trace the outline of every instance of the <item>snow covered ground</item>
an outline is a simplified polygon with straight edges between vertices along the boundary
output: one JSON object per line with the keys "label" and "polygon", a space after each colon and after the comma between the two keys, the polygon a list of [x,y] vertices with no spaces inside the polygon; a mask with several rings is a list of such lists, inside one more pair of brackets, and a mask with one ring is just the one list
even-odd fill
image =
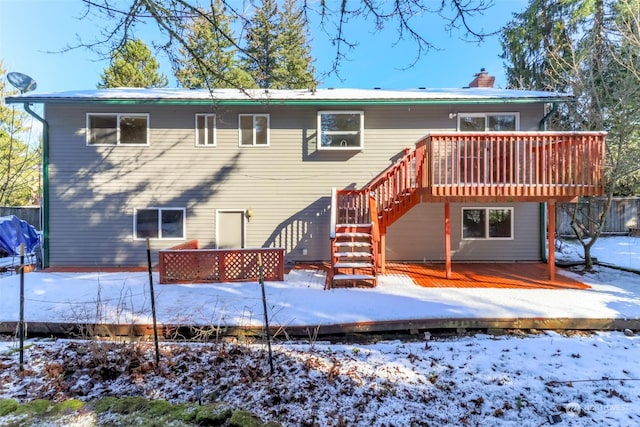
{"label": "snow covered ground", "polygon": [[[593,273],[579,274],[560,269],[561,274],[572,276],[591,286],[589,290],[453,288],[420,288],[404,275],[386,275],[380,278],[378,287],[374,289],[342,289],[324,290],[325,275],[321,272],[308,270],[292,270],[283,282],[266,282],[266,293],[271,324],[283,326],[309,326],[390,320],[402,320],[426,318],[565,318],[640,319],[640,275],[598,266]],[[25,274],[25,318],[27,322],[89,322],[122,324],[151,323],[150,293],[147,273],[35,273]],[[205,324],[219,326],[262,326],[263,313],[260,286],[255,282],[240,283],[175,285],[155,285],[158,323],[180,325]],[[593,253],[600,261],[622,266],[640,268],[640,237],[609,237],[598,240]],[[0,322],[16,322],[19,317],[19,275],[0,278]],[[571,241],[563,243],[556,254],[559,260],[576,260],[581,253]]]}
{"label": "snow covered ground", "polygon": [[[539,426],[556,424],[566,426],[640,426],[640,335],[627,331],[563,335],[553,332],[500,336],[478,335],[453,338],[426,337],[415,342],[383,341],[372,344],[333,343],[310,340],[303,342],[277,342],[274,347],[275,374],[270,375],[264,344],[196,344],[162,343],[160,369],[141,369],[150,363],[124,363],[134,354],[143,361],[153,362],[153,345],[145,343],[122,359],[116,355],[129,347],[93,342],[59,340],[54,342],[35,341],[25,354],[28,374],[18,378],[15,342],[0,343],[0,398],[33,399],[40,397],[57,400],[73,397],[90,400],[105,396],[137,395],[179,402],[195,400],[200,386],[206,400],[220,400],[256,413],[265,421],[274,420],[286,426],[437,426],[444,425]],[[307,325],[429,317],[522,317],[535,316],[640,318],[640,275],[598,266],[595,272],[578,277],[593,287],[589,290],[420,289],[400,277],[383,277],[378,289],[349,289],[323,290],[324,276],[312,271],[293,271],[284,282],[267,282],[267,295],[272,324]],[[111,320],[125,323],[149,321],[149,294],[146,274],[64,274],[32,273],[25,275],[27,321]],[[245,284],[156,286],[161,322],[259,325],[263,317],[258,284]],[[593,254],[601,261],[631,268],[640,268],[640,237],[601,238]],[[17,321],[17,276],[0,279],[0,321]],[[573,260],[580,254],[571,243],[564,243],[557,254],[558,259]],[[102,345],[109,345],[111,366],[94,363]]]}

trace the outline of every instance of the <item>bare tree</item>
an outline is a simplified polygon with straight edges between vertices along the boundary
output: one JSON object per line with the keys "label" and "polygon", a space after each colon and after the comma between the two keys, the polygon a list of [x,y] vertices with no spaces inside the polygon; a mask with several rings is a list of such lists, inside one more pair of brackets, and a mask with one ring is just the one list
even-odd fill
{"label": "bare tree", "polygon": [[[471,23],[473,17],[483,13],[493,6],[493,0],[396,0],[392,1],[378,0],[346,0],[322,1],[300,0],[305,19],[317,19],[324,33],[336,49],[329,74],[339,74],[340,65],[357,45],[357,40],[350,38],[346,30],[353,19],[362,19],[371,22],[375,29],[381,29],[387,26],[396,26],[398,37],[396,41],[408,39],[415,44],[415,56],[411,66],[435,45],[428,38],[428,29],[419,25],[417,17],[427,14],[436,14],[442,17],[448,30],[463,29],[469,41],[481,41],[490,34],[473,28]],[[219,32],[244,56],[252,59],[244,47],[239,45],[236,38],[221,26],[216,16],[204,13],[198,0],[83,0],[86,7],[84,17],[96,14],[109,20],[112,24],[104,30],[99,39],[90,42],[82,41],[68,48],[85,47],[96,49],[106,49],[105,55],[123,45],[134,36],[137,24],[152,22],[157,26],[163,39],[155,41],[156,47],[164,50],[172,61],[176,60],[178,50],[191,56],[197,67],[208,72],[215,79],[225,79],[204,61],[200,60],[198,52],[189,44],[187,35],[190,21],[197,19]],[[251,12],[255,5],[252,0],[222,0],[222,4],[230,19],[244,29],[251,23]]]}
{"label": "bare tree", "polygon": [[[554,55],[550,74],[555,80],[569,81],[577,101],[569,106],[567,123],[577,130],[604,130],[608,132],[605,160],[606,164],[605,173],[605,201],[589,198],[585,198],[573,205],[570,214],[572,219],[571,227],[584,248],[585,268],[589,270],[593,267],[591,249],[602,233],[613,198],[617,194],[619,187],[629,181],[637,180],[640,172],[640,0],[621,0],[609,3],[604,0],[597,0],[594,4],[591,25],[574,47],[572,55]],[[599,209],[592,209],[592,204],[600,204]],[[599,212],[596,216],[590,214],[594,211]]]}

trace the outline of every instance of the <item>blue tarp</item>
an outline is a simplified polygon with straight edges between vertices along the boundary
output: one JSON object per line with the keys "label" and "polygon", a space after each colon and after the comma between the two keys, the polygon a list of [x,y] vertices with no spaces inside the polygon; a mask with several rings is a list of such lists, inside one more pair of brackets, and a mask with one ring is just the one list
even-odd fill
{"label": "blue tarp", "polygon": [[25,221],[13,215],[0,217],[0,249],[4,250],[10,256],[20,256],[20,244],[24,242],[25,248],[25,254],[33,253],[40,242],[40,235],[34,227]]}

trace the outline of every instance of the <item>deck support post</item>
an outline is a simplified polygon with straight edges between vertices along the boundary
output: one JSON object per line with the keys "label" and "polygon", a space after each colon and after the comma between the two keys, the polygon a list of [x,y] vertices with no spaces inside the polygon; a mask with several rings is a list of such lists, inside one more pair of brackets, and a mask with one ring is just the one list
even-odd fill
{"label": "deck support post", "polygon": [[385,274],[386,270],[386,230],[383,232],[381,232],[380,237],[379,246],[378,251],[379,249],[379,261],[381,274]]}
{"label": "deck support post", "polygon": [[555,280],[555,200],[549,200],[547,203],[547,215],[548,213],[547,230],[548,261],[549,273],[549,280]]}
{"label": "deck support post", "polygon": [[445,229],[445,275],[447,279],[451,279],[451,238],[450,215],[450,203],[445,201],[444,208],[444,215],[445,219],[444,223]]}

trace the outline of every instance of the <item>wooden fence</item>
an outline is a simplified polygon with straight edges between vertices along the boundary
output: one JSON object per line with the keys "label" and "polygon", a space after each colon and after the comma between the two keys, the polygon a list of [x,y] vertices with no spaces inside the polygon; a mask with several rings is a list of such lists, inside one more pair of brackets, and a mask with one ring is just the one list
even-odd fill
{"label": "wooden fence", "polygon": [[240,281],[257,281],[259,277],[259,257],[261,257],[263,268],[264,279],[274,281],[284,281],[284,248],[226,249],[199,249],[197,240],[193,240],[166,250],[159,251],[159,271],[161,284],[180,283],[210,283]]}
{"label": "wooden fence", "polygon": [[12,207],[0,206],[0,216],[5,216],[14,215],[20,219],[25,221],[34,227],[38,230],[41,230],[40,219],[40,208],[36,206],[32,207]]}
{"label": "wooden fence", "polygon": [[[633,229],[637,230],[640,226],[640,197],[631,197],[629,198],[614,198],[604,225],[603,234],[626,234]],[[575,208],[575,203],[558,203],[556,210],[556,233],[560,235],[574,235],[571,226],[571,214]],[[581,202],[578,207],[578,220],[587,227],[589,223],[586,218],[597,218],[605,207],[606,202],[606,198],[595,198],[590,202]]]}

